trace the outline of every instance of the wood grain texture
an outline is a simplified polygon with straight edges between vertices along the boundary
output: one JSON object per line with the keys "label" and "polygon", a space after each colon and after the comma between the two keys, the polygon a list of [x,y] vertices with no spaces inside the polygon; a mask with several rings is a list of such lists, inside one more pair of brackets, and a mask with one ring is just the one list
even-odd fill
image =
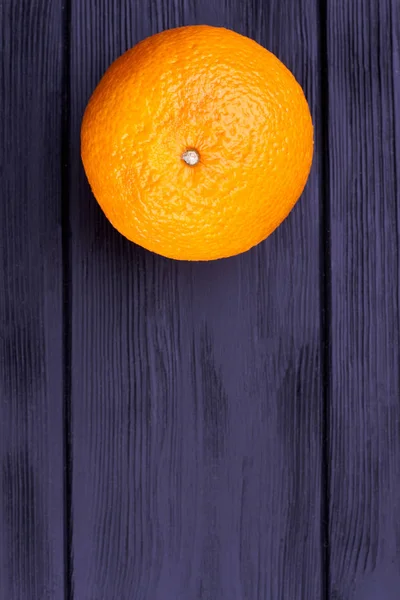
{"label": "wood grain texture", "polygon": [[399,115],[399,74],[393,67],[398,64],[399,1],[379,0],[349,2],[330,0],[328,4],[328,39],[330,194],[332,276],[332,371],[330,425],[330,563],[331,597],[337,600],[358,599],[398,599],[400,591],[400,441],[399,432],[400,410],[399,355],[399,203],[398,172],[400,142]]}
{"label": "wood grain texture", "polygon": [[321,421],[319,259],[319,166],[317,157],[306,193],[287,221],[267,242],[241,257],[207,264],[192,264],[169,261],[132,245],[111,229],[91,195],[79,157],[79,128],[85,104],[106,67],[123,51],[147,35],[168,27],[197,22],[228,26],[251,36],[278,54],[302,82],[318,124],[318,50],[316,1],[227,1],[222,3],[176,0],[161,2],[73,0],[71,39],[71,133],[72,397],[72,454],[73,584],[76,598],[88,600],[296,600],[321,597]]}
{"label": "wood grain texture", "polygon": [[0,247],[0,527],[0,599],[28,600],[60,599],[64,598],[63,507],[62,300],[60,159],[62,33],[61,2],[3,0],[0,4],[1,65],[0,96],[1,131],[0,136],[0,166],[2,191],[0,207],[1,242]]}

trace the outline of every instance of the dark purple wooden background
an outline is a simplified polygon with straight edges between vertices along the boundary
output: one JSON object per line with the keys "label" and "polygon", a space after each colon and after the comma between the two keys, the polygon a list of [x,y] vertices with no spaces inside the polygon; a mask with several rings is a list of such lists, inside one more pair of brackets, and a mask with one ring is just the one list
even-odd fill
{"label": "dark purple wooden background", "polygon": [[[1,56],[0,230],[0,600],[400,600],[400,262],[399,253],[400,113],[400,0],[176,0],[0,0]],[[92,197],[80,163],[79,132],[83,109],[99,78],[114,58],[144,37],[168,27],[195,23],[227,26],[253,38],[277,54],[297,76],[309,99],[316,130],[315,162],[306,191],[290,217],[265,243],[240,257],[208,264],[173,263],[128,243],[111,228]]]}

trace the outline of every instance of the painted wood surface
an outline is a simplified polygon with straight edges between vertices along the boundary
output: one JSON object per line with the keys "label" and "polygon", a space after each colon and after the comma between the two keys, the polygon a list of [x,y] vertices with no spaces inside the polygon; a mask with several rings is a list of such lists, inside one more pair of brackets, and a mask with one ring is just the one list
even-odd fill
{"label": "painted wood surface", "polygon": [[250,4],[229,2],[212,9],[212,3],[194,4],[171,1],[150,3],[118,2],[118,11],[112,1],[72,3],[71,56],[71,98],[72,354],[72,448],[73,582],[77,598],[215,599],[270,598],[303,599],[305,592],[316,598],[321,595],[321,424],[319,266],[319,205],[318,160],[302,202],[279,232],[263,245],[241,257],[209,264],[190,264],[168,261],[135,247],[112,230],[93,199],[79,158],[79,130],[83,109],[101,74],[115,57],[142,38],[163,28],[198,22],[234,27],[277,52],[302,81],[317,117],[318,76],[316,2],[272,4],[266,12],[261,1]]}
{"label": "painted wood surface", "polygon": [[1,116],[0,149],[1,196],[0,207],[0,569],[0,598],[6,600],[62,598],[64,586],[63,441],[61,203],[61,88],[62,56],[61,3],[40,1],[31,2],[0,1],[1,66],[0,85],[0,112]]}
{"label": "painted wood surface", "polygon": [[399,2],[352,2],[331,0],[328,4],[328,32],[329,128],[329,184],[331,264],[331,384],[329,430],[330,534],[330,589],[332,599],[381,599],[394,600],[400,597],[400,428],[399,229],[399,210],[398,165],[400,160],[399,111]]}
{"label": "painted wood surface", "polygon": [[[2,124],[0,151],[1,194],[0,290],[0,600],[398,600],[400,594],[399,512],[400,504],[399,250],[400,102],[400,0],[325,0],[226,0],[216,5],[212,0],[36,0],[0,1],[1,58],[0,101]],[[90,193],[80,160],[79,130],[85,104],[103,72],[120,53],[146,36],[169,27],[194,23],[224,25],[254,38],[282,58],[304,87],[316,125],[314,165],[305,193],[288,219],[265,243],[240,257],[208,264],[173,262],[151,254],[124,240],[107,222]]]}

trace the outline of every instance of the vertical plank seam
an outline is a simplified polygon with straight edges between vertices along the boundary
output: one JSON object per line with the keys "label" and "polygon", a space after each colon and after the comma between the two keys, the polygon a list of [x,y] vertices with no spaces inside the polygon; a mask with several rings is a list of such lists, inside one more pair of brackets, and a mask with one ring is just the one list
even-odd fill
{"label": "vertical plank seam", "polygon": [[[392,101],[394,122],[396,122],[397,115],[396,104],[396,94],[395,65],[394,58],[395,60],[396,46],[396,34],[394,29],[395,25],[395,9],[393,0],[391,0],[390,5],[391,52],[392,64]],[[397,137],[395,127],[393,134],[394,173],[394,186],[396,218],[396,226],[397,240],[400,240],[400,230],[399,226],[400,222],[399,215],[399,207],[398,202],[400,187],[397,165],[398,164],[397,159],[400,148]],[[397,298],[399,308],[400,306],[400,289]],[[400,339],[400,328],[398,332],[398,339]],[[400,382],[400,371],[399,373],[399,384]]]}
{"label": "vertical plank seam", "polygon": [[63,307],[63,401],[63,437],[64,469],[64,569],[64,594],[65,600],[72,600],[73,596],[72,583],[72,497],[72,459],[71,436],[71,263],[69,203],[69,170],[70,130],[70,51],[71,29],[71,0],[64,0],[62,7],[62,94],[61,169],[61,177],[62,189],[61,193],[62,259],[62,272],[63,289],[62,293]]}
{"label": "vertical plank seam", "polygon": [[[392,66],[392,101],[394,122],[396,123],[397,113],[395,67],[396,69],[395,55],[397,51],[397,40],[395,26],[396,21],[395,20],[396,10],[393,0],[391,0],[390,5],[391,52]],[[398,155],[400,161],[400,146],[399,141],[397,138],[397,131],[395,126],[393,134],[394,175],[395,212],[396,221],[395,222],[398,245],[397,246],[397,251],[399,251],[400,233],[399,202],[398,204],[400,188],[399,170],[395,167],[398,163]],[[400,289],[398,286],[397,299],[397,305],[400,309]],[[398,321],[397,329],[397,339],[400,339],[400,324]],[[398,374],[398,384],[400,388],[400,368]]]}
{"label": "vertical plank seam", "polygon": [[328,23],[328,0],[319,0],[319,19],[320,23],[319,32],[320,76],[319,80],[320,92],[320,110],[321,120],[318,139],[321,160],[320,193],[321,202],[320,257],[321,346],[322,417],[321,505],[322,586],[322,597],[326,600],[330,599],[330,467],[329,457],[330,447],[330,416],[331,394],[331,269],[330,206],[329,171],[329,104]]}

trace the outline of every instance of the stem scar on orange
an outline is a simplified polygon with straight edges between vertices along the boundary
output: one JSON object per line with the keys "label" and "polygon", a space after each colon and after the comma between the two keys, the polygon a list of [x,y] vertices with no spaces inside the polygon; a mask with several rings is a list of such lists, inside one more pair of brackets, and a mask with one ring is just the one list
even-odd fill
{"label": "stem scar on orange", "polygon": [[109,220],[122,235],[149,250],[173,259],[210,260],[235,255],[247,250],[266,238],[286,217],[303,191],[311,166],[313,150],[313,128],[309,108],[302,89],[288,69],[271,53],[254,41],[227,29],[208,26],[188,26],[165,31],[147,38],[118,58],[108,69],[95,90],[85,111],[81,132],[81,150],[84,167],[94,195]]}

